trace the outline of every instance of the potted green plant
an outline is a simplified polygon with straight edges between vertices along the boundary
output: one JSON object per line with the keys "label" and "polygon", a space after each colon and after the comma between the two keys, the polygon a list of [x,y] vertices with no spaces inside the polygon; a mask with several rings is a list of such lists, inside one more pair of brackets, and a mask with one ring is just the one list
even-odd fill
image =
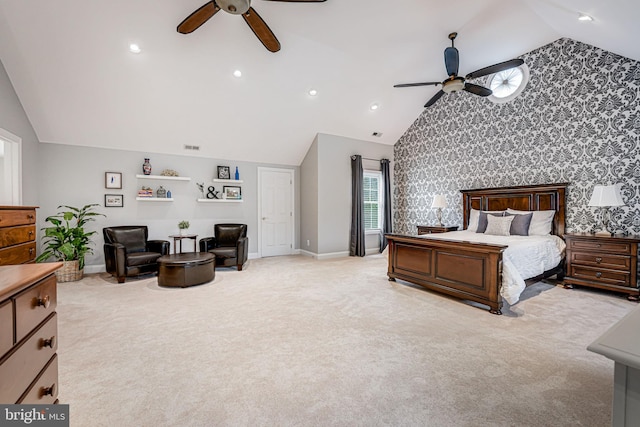
{"label": "potted green plant", "polygon": [[45,235],[43,239],[44,247],[43,252],[36,258],[36,262],[43,262],[52,258],[64,263],[62,268],[56,271],[56,275],[59,282],[76,281],[82,279],[86,254],[92,254],[91,241],[91,236],[95,235],[97,231],[86,231],[84,227],[89,222],[94,221],[96,216],[104,216],[106,215],[92,211],[99,204],[90,204],[80,208],[64,205],[58,206],[59,213],[48,217],[44,220],[52,226],[43,228]]}
{"label": "potted green plant", "polygon": [[189,221],[183,220],[178,223],[178,227],[181,235],[183,235],[187,232],[186,231],[190,226],[190,225]]}

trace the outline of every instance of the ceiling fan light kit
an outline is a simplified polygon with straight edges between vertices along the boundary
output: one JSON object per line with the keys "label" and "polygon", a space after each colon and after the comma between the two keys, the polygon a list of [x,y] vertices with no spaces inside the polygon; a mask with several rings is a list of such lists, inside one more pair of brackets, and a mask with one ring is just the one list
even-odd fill
{"label": "ceiling fan light kit", "polygon": [[[177,31],[182,34],[189,34],[197,29],[215,15],[218,11],[222,10],[234,15],[241,15],[256,36],[269,51],[274,52],[279,51],[281,46],[275,35],[258,13],[251,6],[251,0],[215,0],[208,2],[193,12],[178,25]],[[327,1],[325,0],[268,0],[273,1],[299,3],[317,3]]]}
{"label": "ceiling fan light kit", "polygon": [[480,69],[468,74],[464,77],[458,76],[459,62],[459,53],[453,43],[458,34],[454,32],[447,37],[451,40],[451,46],[445,49],[444,54],[445,67],[447,71],[448,78],[441,82],[429,82],[398,84],[393,87],[409,87],[433,85],[442,85],[442,89],[435,94],[423,107],[427,108],[434,104],[445,94],[461,91],[463,90],[478,96],[487,97],[492,95],[492,90],[482,86],[467,82],[466,80],[473,79],[497,73],[524,65],[523,59],[514,59],[496,64]]}

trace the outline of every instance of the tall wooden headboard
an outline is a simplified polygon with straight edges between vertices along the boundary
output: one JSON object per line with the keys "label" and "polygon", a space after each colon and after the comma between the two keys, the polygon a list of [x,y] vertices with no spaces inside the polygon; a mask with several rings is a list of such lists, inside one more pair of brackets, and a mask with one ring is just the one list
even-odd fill
{"label": "tall wooden headboard", "polygon": [[461,190],[463,197],[463,228],[467,227],[471,209],[484,210],[504,210],[508,208],[525,211],[546,210],[555,210],[556,212],[553,223],[552,233],[562,237],[565,231],[566,199],[566,190],[569,183],[559,183],[555,184],[547,184],[523,186]]}

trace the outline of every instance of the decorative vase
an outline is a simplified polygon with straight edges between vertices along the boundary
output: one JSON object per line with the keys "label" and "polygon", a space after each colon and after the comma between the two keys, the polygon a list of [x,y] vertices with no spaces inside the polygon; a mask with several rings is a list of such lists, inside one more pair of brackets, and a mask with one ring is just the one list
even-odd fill
{"label": "decorative vase", "polygon": [[239,180],[240,178],[238,167],[236,165],[235,174],[235,180]]}
{"label": "decorative vase", "polygon": [[149,161],[149,158],[145,158],[142,167],[144,176],[145,175],[150,175],[151,173],[152,167]]}
{"label": "decorative vase", "polygon": [[167,197],[167,193],[166,189],[163,188],[163,186],[160,186],[156,191],[156,197],[159,198],[165,198]]}

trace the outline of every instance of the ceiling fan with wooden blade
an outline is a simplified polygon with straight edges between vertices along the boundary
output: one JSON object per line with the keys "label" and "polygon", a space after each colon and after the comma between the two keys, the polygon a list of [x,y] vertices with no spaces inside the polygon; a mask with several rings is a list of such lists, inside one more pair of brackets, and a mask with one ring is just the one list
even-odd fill
{"label": "ceiling fan with wooden blade", "polygon": [[456,92],[462,90],[479,96],[486,97],[491,95],[492,91],[488,88],[467,82],[465,80],[477,78],[520,66],[525,62],[521,59],[514,59],[496,64],[480,69],[468,74],[464,77],[458,76],[459,64],[459,53],[453,43],[458,34],[454,32],[447,37],[451,40],[451,46],[446,48],[444,52],[445,66],[448,76],[448,78],[441,82],[430,82],[397,84],[393,87],[409,87],[435,85],[442,85],[442,89],[435,94],[424,106],[426,108],[432,106],[437,101],[446,93]]}
{"label": "ceiling fan with wooden blade", "polygon": [[[251,6],[251,0],[214,0],[208,2],[193,12],[177,26],[177,32],[184,34],[189,34],[197,29],[215,15],[219,10],[224,10],[230,14],[241,15],[257,37],[267,49],[272,52],[276,52],[280,50],[280,43],[272,31],[261,17]],[[269,1],[292,2],[304,3],[311,2],[323,2],[327,0],[267,0]]]}

